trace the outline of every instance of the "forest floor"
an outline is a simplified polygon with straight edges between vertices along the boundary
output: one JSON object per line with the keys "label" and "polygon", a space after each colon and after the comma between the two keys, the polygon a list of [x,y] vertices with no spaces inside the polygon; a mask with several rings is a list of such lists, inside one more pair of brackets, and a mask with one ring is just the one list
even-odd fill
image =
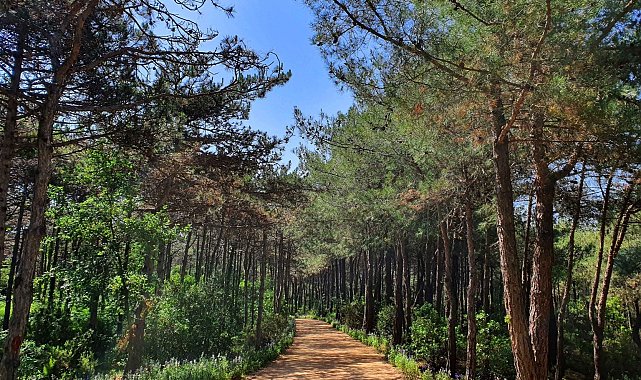
{"label": "forest floor", "polygon": [[292,345],[286,352],[268,366],[247,379],[254,380],[281,379],[383,379],[387,380],[404,379],[403,375],[385,360],[384,356],[380,354],[373,348],[367,346],[336,330],[325,322],[309,319],[296,319],[296,336]]}

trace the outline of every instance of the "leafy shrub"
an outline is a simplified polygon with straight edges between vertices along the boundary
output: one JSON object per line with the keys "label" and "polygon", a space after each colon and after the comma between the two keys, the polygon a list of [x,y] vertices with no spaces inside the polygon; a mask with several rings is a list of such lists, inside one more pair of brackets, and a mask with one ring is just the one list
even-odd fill
{"label": "leafy shrub", "polygon": [[87,331],[86,333],[68,340],[63,345],[37,345],[33,340],[28,340],[24,342],[22,350],[21,365],[19,369],[20,378],[29,379],[57,379],[61,380],[82,378],[94,373],[97,363],[91,351],[90,346],[92,342],[92,331]]}
{"label": "leafy shrub", "polygon": [[476,314],[477,328],[477,353],[478,373],[483,378],[515,378],[516,374],[514,368],[510,340],[507,334],[507,328],[496,321],[491,319],[483,312]]}
{"label": "leafy shrub", "polygon": [[444,367],[447,353],[447,322],[431,304],[425,304],[414,311],[414,317],[410,332],[411,342],[407,345],[417,359],[427,362],[433,367],[440,368]]}
{"label": "leafy shrub", "polygon": [[[273,360],[292,343],[295,331],[294,319],[284,319],[279,317],[274,319],[280,326],[280,322],[284,320],[284,325],[276,337],[266,346],[260,349],[247,346],[243,352],[233,353],[230,357],[222,356],[217,356],[209,358],[203,357],[196,360],[184,361],[173,359],[163,364],[153,363],[144,368],[136,374],[127,378],[134,380],[230,380],[240,379],[245,375],[257,370]],[[114,375],[98,375],[93,380],[112,380]]]}
{"label": "leafy shrub", "polygon": [[376,331],[381,335],[389,338],[392,337],[395,314],[394,305],[387,305],[382,307],[379,311],[377,315]]}
{"label": "leafy shrub", "polygon": [[350,328],[355,329],[359,329],[362,327],[364,315],[364,303],[360,300],[356,300],[340,307],[340,315],[341,319],[339,321]]}
{"label": "leafy shrub", "polygon": [[181,360],[196,360],[204,356],[210,357],[226,353],[232,350],[234,344],[242,333],[241,313],[226,296],[221,289],[210,284],[196,284],[182,283],[172,281],[165,290],[165,296],[161,297],[152,308],[147,318],[147,326],[145,334],[145,352],[147,359],[160,362],[166,362],[173,358]]}

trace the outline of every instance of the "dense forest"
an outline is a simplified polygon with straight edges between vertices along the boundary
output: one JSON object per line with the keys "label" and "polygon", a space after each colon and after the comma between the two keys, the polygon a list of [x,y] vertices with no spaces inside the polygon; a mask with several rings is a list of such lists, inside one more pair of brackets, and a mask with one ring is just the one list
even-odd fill
{"label": "dense forest", "polygon": [[[251,103],[287,83],[291,75],[274,55],[256,53],[240,38],[202,28],[193,20],[202,13],[234,14],[231,5],[203,0],[11,0],[0,3],[0,115],[3,127],[0,143],[0,313],[3,317],[0,379],[232,379],[253,372],[277,356],[293,340],[295,315],[319,318],[376,345],[411,378],[524,379],[641,379],[641,3],[634,0],[507,2],[477,1],[304,0],[314,17],[314,40],[338,88],[354,94],[355,103],[346,113],[307,115],[297,108],[283,138],[247,126]],[[292,135],[302,138],[297,168],[281,164],[281,154]]]}

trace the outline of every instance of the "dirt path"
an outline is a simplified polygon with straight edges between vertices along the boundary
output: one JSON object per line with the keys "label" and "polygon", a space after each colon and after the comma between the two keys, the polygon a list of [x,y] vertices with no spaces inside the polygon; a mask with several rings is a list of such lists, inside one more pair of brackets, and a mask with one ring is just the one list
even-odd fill
{"label": "dirt path", "polygon": [[400,380],[404,378],[402,374],[387,362],[381,354],[377,353],[375,349],[364,345],[345,334],[337,331],[328,324],[320,321],[308,319],[296,319],[296,336],[291,347],[275,361],[248,379],[255,380],[280,379],[355,379]]}

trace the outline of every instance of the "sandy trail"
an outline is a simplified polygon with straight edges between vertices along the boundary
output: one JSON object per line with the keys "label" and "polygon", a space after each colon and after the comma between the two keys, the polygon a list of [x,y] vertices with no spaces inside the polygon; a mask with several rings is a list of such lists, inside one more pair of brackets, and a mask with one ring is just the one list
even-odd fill
{"label": "sandy trail", "polygon": [[326,323],[320,321],[308,319],[296,319],[296,336],[292,345],[286,352],[268,366],[248,378],[252,380],[283,379],[375,379],[379,380],[404,379],[403,375],[396,369],[385,361],[384,357],[373,348],[367,346],[336,330]]}

